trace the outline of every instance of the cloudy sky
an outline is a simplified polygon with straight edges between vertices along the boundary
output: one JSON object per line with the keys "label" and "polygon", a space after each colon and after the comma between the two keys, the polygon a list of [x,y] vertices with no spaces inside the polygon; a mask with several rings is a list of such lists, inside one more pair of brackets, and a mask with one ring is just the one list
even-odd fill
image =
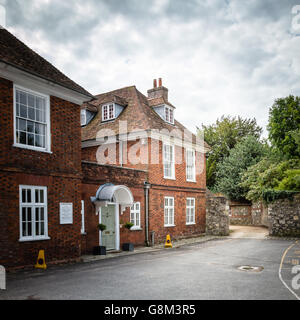
{"label": "cloudy sky", "polygon": [[0,0],[6,9],[6,28],[71,78],[93,94],[97,94],[134,84],[144,94],[152,87],[153,79],[162,77],[164,85],[169,88],[169,101],[177,107],[176,118],[191,130],[196,131],[194,127],[212,123],[223,114],[257,119],[258,123],[265,128],[268,120],[268,111],[275,99],[291,94],[300,95],[300,28],[297,36],[297,16],[291,12],[294,5],[300,5],[300,0],[103,0]]}

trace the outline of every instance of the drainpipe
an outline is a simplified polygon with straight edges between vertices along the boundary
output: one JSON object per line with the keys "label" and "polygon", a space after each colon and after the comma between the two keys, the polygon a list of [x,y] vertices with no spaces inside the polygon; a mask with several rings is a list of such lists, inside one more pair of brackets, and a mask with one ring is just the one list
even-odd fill
{"label": "drainpipe", "polygon": [[151,186],[148,182],[145,181],[144,183],[145,197],[145,228],[146,242],[146,246],[148,246],[148,248],[150,244],[149,243],[149,190]]}

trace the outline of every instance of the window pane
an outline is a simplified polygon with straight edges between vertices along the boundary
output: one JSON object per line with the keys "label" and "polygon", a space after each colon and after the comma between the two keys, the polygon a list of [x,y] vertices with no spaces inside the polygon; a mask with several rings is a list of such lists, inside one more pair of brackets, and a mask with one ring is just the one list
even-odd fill
{"label": "window pane", "polygon": [[40,224],[41,228],[40,231],[40,235],[44,236],[45,234],[45,226],[44,228],[45,224],[46,223],[42,222]]}
{"label": "window pane", "polygon": [[24,118],[27,118],[27,107],[21,104],[20,107],[20,116]]}
{"label": "window pane", "polygon": [[34,108],[30,108],[29,106],[28,111],[28,118],[31,120],[35,120],[35,109]]}
{"label": "window pane", "polygon": [[40,147],[44,148],[45,146],[45,136],[39,135],[35,135],[35,145],[36,147]]}
{"label": "window pane", "polygon": [[44,221],[44,208],[40,208],[40,220],[43,221]]}
{"label": "window pane", "polygon": [[20,119],[19,120],[19,130],[24,131],[26,131],[26,120]]}
{"label": "window pane", "polygon": [[40,234],[40,227],[39,229],[40,223],[38,222],[36,222],[36,230],[35,231],[37,236],[41,235]]}
{"label": "window pane", "polygon": [[[31,190],[29,189],[27,189],[27,202],[30,203],[32,202],[31,197]],[[30,211],[31,213],[31,209],[30,207]]]}
{"label": "window pane", "polygon": [[33,133],[34,131],[34,122],[31,121],[27,121],[27,132]]}
{"label": "window pane", "polygon": [[23,207],[22,210],[22,221],[25,222],[26,220],[26,208]]}
{"label": "window pane", "polygon": [[28,95],[28,106],[32,108],[36,107],[35,106],[35,97],[33,95],[29,94]]}
{"label": "window pane", "polygon": [[25,203],[26,201],[26,190],[24,189],[22,189],[22,202]]}
{"label": "window pane", "polygon": [[35,190],[35,202],[38,203],[39,201],[39,191],[37,190]]}
{"label": "window pane", "polygon": [[43,203],[44,203],[44,190],[40,190],[40,202]]}
{"label": "window pane", "polygon": [[28,134],[28,138],[27,136],[28,140],[28,145],[34,146],[34,134]]}
{"label": "window pane", "polygon": [[39,208],[35,208],[35,220],[38,221],[40,220],[39,215]]}
{"label": "window pane", "polygon": [[20,104],[18,103],[17,102],[16,107],[17,116],[20,116]]}
{"label": "window pane", "polygon": [[23,92],[20,92],[20,103],[25,104],[23,105],[27,105],[27,94]]}

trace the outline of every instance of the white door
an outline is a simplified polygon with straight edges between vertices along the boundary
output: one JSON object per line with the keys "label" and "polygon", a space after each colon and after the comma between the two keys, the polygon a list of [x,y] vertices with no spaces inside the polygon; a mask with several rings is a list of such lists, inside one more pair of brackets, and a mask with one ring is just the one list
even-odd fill
{"label": "white door", "polygon": [[100,230],[100,245],[106,247],[106,250],[113,250],[117,249],[116,242],[116,206],[112,204],[106,207],[102,207],[101,210],[101,220],[100,218],[101,224],[107,225],[106,226],[106,230],[105,230],[101,232]]}

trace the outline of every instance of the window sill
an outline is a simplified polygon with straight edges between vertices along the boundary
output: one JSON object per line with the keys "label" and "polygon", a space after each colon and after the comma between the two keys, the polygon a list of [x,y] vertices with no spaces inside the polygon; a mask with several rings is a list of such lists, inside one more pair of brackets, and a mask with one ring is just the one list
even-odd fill
{"label": "window sill", "polygon": [[174,177],[165,177],[164,175],[164,179],[167,180],[176,180],[176,178]]}
{"label": "window sill", "polygon": [[87,233],[85,232],[81,232],[81,235],[87,235]]}
{"label": "window sill", "polygon": [[40,241],[51,240],[51,238],[49,237],[44,237],[42,238],[21,238],[20,237],[19,242],[27,242]]}
{"label": "window sill", "polygon": [[197,183],[197,181],[195,180],[185,180],[188,182],[193,183]]}
{"label": "window sill", "polygon": [[186,223],[187,226],[194,225],[196,225],[196,223]]}
{"label": "window sill", "polygon": [[52,152],[44,149],[37,148],[30,146],[20,144],[16,143],[15,144],[14,142],[13,147],[18,148],[30,150],[40,152],[51,154],[52,154]]}
{"label": "window sill", "polygon": [[176,225],[164,225],[165,228],[174,227],[176,227]]}
{"label": "window sill", "polygon": [[132,231],[141,231],[144,230],[140,227],[133,227],[129,230]]}

